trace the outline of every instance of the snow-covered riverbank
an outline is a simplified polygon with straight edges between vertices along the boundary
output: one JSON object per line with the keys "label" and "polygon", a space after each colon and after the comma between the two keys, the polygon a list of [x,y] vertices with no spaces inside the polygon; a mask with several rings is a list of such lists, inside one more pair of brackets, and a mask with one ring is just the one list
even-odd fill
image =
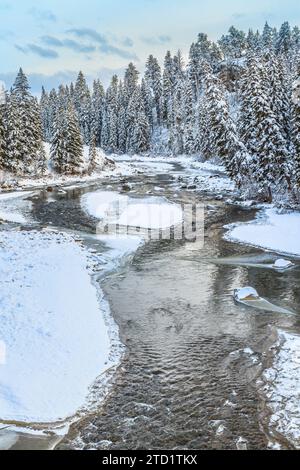
{"label": "snow-covered riverbank", "polygon": [[299,405],[300,397],[300,336],[283,330],[278,330],[278,341],[273,350],[274,360],[272,366],[264,372],[262,379],[259,382],[268,407],[270,410],[270,415],[268,415],[270,433],[275,436],[279,434],[289,441],[296,449],[300,449],[300,409]]}
{"label": "snow-covered riverbank", "polygon": [[0,337],[6,347],[6,362],[1,367],[0,419],[10,421],[33,422],[47,422],[65,418],[72,415],[80,408],[88,394],[89,387],[97,377],[112,365],[110,354],[110,339],[104,316],[100,309],[98,296],[87,269],[89,259],[85,250],[73,237],[65,234],[46,231],[17,232],[7,231],[0,233],[0,254],[1,316]]}

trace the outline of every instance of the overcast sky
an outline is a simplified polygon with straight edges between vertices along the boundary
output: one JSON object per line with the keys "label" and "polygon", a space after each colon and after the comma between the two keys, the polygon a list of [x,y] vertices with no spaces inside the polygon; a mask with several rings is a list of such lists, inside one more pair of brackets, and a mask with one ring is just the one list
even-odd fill
{"label": "overcast sky", "polygon": [[167,49],[175,52],[179,47],[186,56],[191,43],[199,32],[206,32],[211,39],[216,39],[228,30],[232,24],[242,29],[261,29],[266,21],[278,27],[286,19],[293,25],[300,24],[300,15],[299,0],[253,0],[249,2],[242,0],[78,0],[0,0],[0,78],[10,87],[12,78],[21,65],[29,76],[33,91],[38,92],[42,83],[48,88],[55,86],[61,81],[70,81],[81,68],[89,78],[98,76],[107,84],[108,79],[114,72],[121,73],[130,60],[134,62],[141,71],[147,56],[152,53],[162,60]]}

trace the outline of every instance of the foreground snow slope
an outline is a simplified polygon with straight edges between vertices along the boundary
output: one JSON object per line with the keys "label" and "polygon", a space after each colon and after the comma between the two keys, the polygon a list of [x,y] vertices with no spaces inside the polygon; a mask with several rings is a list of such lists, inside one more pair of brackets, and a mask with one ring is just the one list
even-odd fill
{"label": "foreground snow slope", "polygon": [[57,420],[72,415],[84,403],[89,387],[99,375],[111,365],[109,361],[110,341],[103,314],[100,310],[96,290],[87,271],[88,258],[85,249],[70,236],[64,234],[44,231],[46,232],[0,232],[0,288],[1,292],[0,307],[0,339],[6,346],[6,363],[0,366],[0,420],[32,422],[44,422]]}
{"label": "foreground snow slope", "polygon": [[300,256],[300,212],[294,212],[283,214],[278,213],[275,208],[269,208],[264,211],[263,215],[260,214],[255,221],[248,223],[244,223],[227,226],[231,229],[226,235],[226,239],[233,241],[241,242],[283,253],[289,253],[295,255]]}

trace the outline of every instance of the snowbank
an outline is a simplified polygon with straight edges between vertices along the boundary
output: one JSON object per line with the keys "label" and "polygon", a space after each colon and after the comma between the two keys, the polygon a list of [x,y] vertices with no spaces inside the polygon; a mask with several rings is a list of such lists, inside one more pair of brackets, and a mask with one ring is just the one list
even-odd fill
{"label": "snowbank", "polygon": [[256,220],[252,222],[226,226],[231,230],[224,237],[231,241],[245,243],[263,248],[272,250],[281,253],[289,253],[295,255],[300,256],[300,212],[294,212],[283,214],[278,213],[275,208],[269,208],[264,211],[263,215],[259,214]]}
{"label": "snowbank", "polygon": [[264,386],[263,390],[267,404],[271,411],[270,421],[269,424],[272,430],[282,435],[298,449],[300,449],[300,347],[300,336],[289,333],[279,330],[278,352],[275,357],[272,367],[264,372]]}
{"label": "snowbank", "polygon": [[0,288],[1,292],[0,307],[1,320],[0,325],[0,339],[6,345],[6,363],[0,366],[0,420],[28,422],[51,422],[73,415],[83,404],[88,394],[89,387],[97,377],[113,364],[114,360],[109,354],[111,345],[105,315],[101,312],[96,289],[92,284],[87,268],[89,261],[87,253],[72,236],[54,232],[32,232],[0,232]]}

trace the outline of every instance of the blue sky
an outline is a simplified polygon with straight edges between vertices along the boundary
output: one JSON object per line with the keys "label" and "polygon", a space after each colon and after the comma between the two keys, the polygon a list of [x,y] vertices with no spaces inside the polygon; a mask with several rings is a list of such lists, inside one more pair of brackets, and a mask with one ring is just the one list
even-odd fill
{"label": "blue sky", "polygon": [[106,85],[113,72],[122,73],[129,61],[134,61],[141,71],[147,56],[152,53],[162,60],[167,49],[175,52],[179,47],[186,56],[189,46],[199,32],[206,32],[211,39],[216,39],[233,24],[242,29],[261,28],[266,20],[272,25],[279,26],[284,20],[289,20],[292,25],[300,24],[300,15],[299,0],[252,0],[251,3],[244,0],[86,0],[79,1],[59,0],[0,0],[0,52],[2,59],[0,63],[0,78],[9,86],[18,68],[22,66],[30,78],[33,91],[38,92],[42,82],[48,88],[55,86],[61,81],[70,81],[81,68],[91,80],[94,76],[100,76]]}

